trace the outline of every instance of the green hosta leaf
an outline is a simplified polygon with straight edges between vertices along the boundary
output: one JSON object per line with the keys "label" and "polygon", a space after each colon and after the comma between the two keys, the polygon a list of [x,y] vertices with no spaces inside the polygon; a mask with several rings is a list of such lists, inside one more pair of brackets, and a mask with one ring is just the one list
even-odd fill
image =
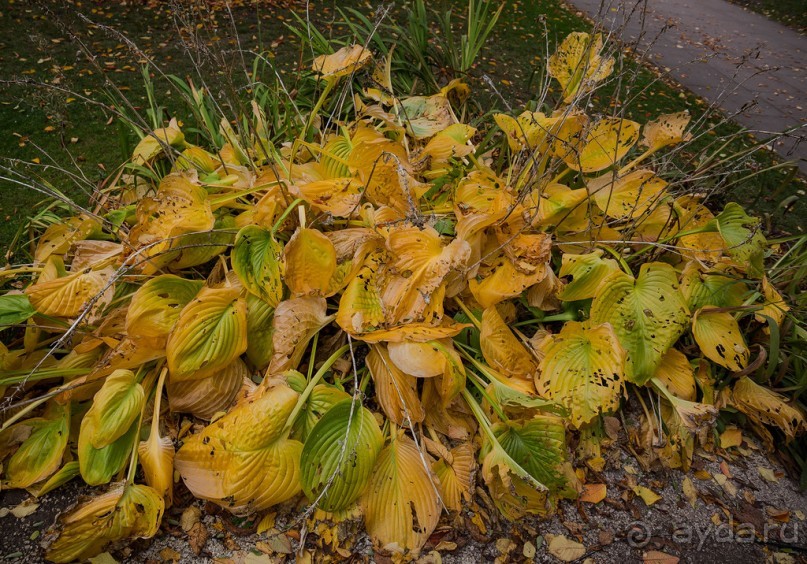
{"label": "green hosta leaf", "polygon": [[500,423],[493,426],[493,431],[502,447],[508,455],[534,478],[552,490],[562,489],[566,481],[559,471],[559,467],[566,459],[566,432],[562,418],[550,415],[538,415],[524,422],[512,421],[506,424]]}
{"label": "green hosta leaf", "polygon": [[751,276],[761,278],[764,274],[764,255],[767,244],[766,239],[762,233],[759,219],[748,216],[741,206],[733,202],[727,203],[721,213],[716,216],[715,220],[720,234],[727,246],[727,251],[734,261]]}
{"label": "green hosta leaf", "polygon": [[164,509],[163,498],[149,486],[132,484],[116,488],[105,494],[96,497],[61,518],[61,530],[58,537],[49,548],[46,557],[50,561],[60,563],[85,560],[97,555],[111,542],[134,538],[150,538],[157,533]]}
{"label": "green hosta leaf", "polygon": [[310,501],[315,502],[325,511],[336,511],[347,508],[361,495],[367,484],[377,457],[383,446],[384,438],[371,412],[352,399],[342,400],[332,407],[316,424],[305,443],[301,458],[301,481],[303,490]]}
{"label": "green hosta leaf", "polygon": [[590,422],[600,414],[617,411],[624,386],[625,353],[612,327],[606,323],[589,328],[586,324],[568,321],[558,335],[551,335],[539,345],[544,355],[536,385],[539,394],[559,403],[570,410],[572,424],[578,428]]}
{"label": "green hosta leaf", "polygon": [[68,442],[70,417],[70,411],[69,406],[61,406],[54,403],[52,407],[52,417],[44,420],[38,421],[33,432],[21,445],[8,462],[6,468],[7,488],[24,488],[47,478],[59,468]]}
{"label": "green hosta leaf", "polygon": [[209,375],[226,366],[247,350],[247,326],[246,301],[240,297],[241,289],[232,287],[216,288],[204,287],[199,293],[182,311],[176,324],[167,341],[166,353],[171,379],[176,381]]}
{"label": "green hosta leaf", "polygon": [[609,275],[619,269],[618,265],[614,259],[602,259],[603,251],[598,249],[591,253],[579,255],[564,253],[562,257],[562,262],[559,277],[571,276],[572,280],[568,283],[558,295],[559,299],[566,301],[573,301],[592,298],[596,295],[602,281]]}
{"label": "green hosta leaf", "polygon": [[[306,440],[323,415],[329,411],[336,404],[346,399],[350,399],[350,395],[334,386],[326,384],[318,384],[313,389],[295,422],[292,428],[292,436],[301,440]],[[295,371],[290,371],[287,376],[287,381],[291,387],[300,393],[305,389],[306,385],[305,377]]]}
{"label": "green hosta leaf", "polygon": [[95,432],[93,420],[85,415],[81,425],[78,444],[78,454],[81,476],[86,483],[93,486],[108,483],[118,472],[122,470],[129,459],[138,434],[139,426],[137,422],[133,423],[125,434],[112,443],[99,449],[93,447],[90,438]]}
{"label": "green hosta leaf", "polygon": [[132,298],[126,317],[126,329],[129,337],[143,337],[160,338],[168,335],[176,323],[182,310],[197,294],[203,285],[203,281],[189,280],[172,275],[166,274],[151,279],[138,289]]}
{"label": "green hosta leaf", "polygon": [[40,497],[50,492],[80,475],[80,469],[78,460],[74,460],[65,464],[46,481],[35,488],[29,488],[28,491],[36,497]]}
{"label": "green hosta leaf", "polygon": [[703,273],[696,262],[691,262],[686,265],[682,274],[681,291],[688,303],[690,310],[694,311],[706,306],[722,307],[737,307],[742,305],[748,293],[748,287],[744,281],[721,274],[715,273]]}
{"label": "green hosta leaf", "polygon": [[37,312],[31,304],[27,295],[21,294],[15,295],[6,295],[0,296],[0,327],[21,324]]}
{"label": "green hosta leaf", "polygon": [[255,225],[247,225],[240,230],[236,237],[235,245],[231,255],[232,267],[250,293],[254,294],[262,299],[273,308],[281,301],[283,294],[283,288],[281,276],[281,262],[283,251],[283,246],[275,240],[271,232]]}
{"label": "green hosta leaf", "polygon": [[92,406],[84,417],[91,419],[91,433],[89,437],[90,442],[94,448],[99,449],[109,445],[125,434],[131,426],[139,417],[145,400],[145,395],[142,387],[137,381],[134,373],[128,370],[116,370],[106,378],[104,384],[94,397]]}
{"label": "green hosta leaf", "polygon": [[690,317],[686,302],[678,287],[677,277],[672,267],[662,263],[647,263],[642,265],[637,278],[619,271],[612,274],[603,281],[600,293],[593,299],[590,318],[593,324],[610,323],[627,354],[625,375],[628,380],[639,385],[643,384],[653,376],[664,354],[678,339],[685,330]]}
{"label": "green hosta leaf", "polygon": [[275,308],[270,305],[254,294],[250,293],[246,296],[247,312],[247,347],[246,354],[251,363],[257,368],[263,370],[269,365],[274,352],[273,345],[273,319]]}

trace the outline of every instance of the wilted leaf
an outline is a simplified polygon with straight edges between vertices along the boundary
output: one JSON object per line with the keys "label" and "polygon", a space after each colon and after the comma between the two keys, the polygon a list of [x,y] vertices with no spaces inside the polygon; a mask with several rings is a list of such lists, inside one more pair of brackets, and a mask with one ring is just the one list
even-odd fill
{"label": "wilted leaf", "polygon": [[317,56],[312,65],[312,70],[324,79],[334,79],[354,73],[370,62],[371,58],[371,52],[365,47],[361,45],[352,45],[341,48],[333,54]]}
{"label": "wilted leaf", "polygon": [[691,117],[688,111],[676,112],[678,113],[664,114],[660,115],[657,119],[647,122],[644,126],[641,144],[649,148],[650,150],[655,151],[670,145],[676,144],[690,139],[692,135],[684,133],[685,128],[690,123]]}
{"label": "wilted leaf", "polygon": [[562,535],[551,535],[546,535],[548,538],[547,550],[555,557],[564,562],[571,562],[577,560],[583,556],[586,552],[585,546]]}
{"label": "wilted leaf", "polygon": [[563,90],[564,103],[570,103],[578,94],[584,94],[592,90],[596,84],[609,76],[613,72],[614,59],[610,57],[604,58],[600,56],[603,50],[603,42],[601,34],[596,34],[592,37],[588,33],[574,32],[567,36],[548,61],[548,69],[550,74],[558,80]]}
{"label": "wilted leaf", "polygon": [[640,127],[638,123],[628,120],[616,118],[602,118],[587,129],[579,150],[569,151],[564,157],[564,161],[570,168],[586,173],[601,171],[613,165],[622,159],[638,140]]}
{"label": "wilted leaf", "polygon": [[107,493],[103,494],[80,506],[61,519],[61,530],[59,536],[48,549],[47,559],[54,562],[63,563],[89,558],[98,554],[110,543],[128,538],[151,538],[157,533],[164,509],[163,499],[157,492],[146,486],[132,484],[116,488]]}
{"label": "wilted leaf", "polygon": [[807,421],[803,412],[789,402],[787,402],[785,397],[757,384],[747,376],[743,376],[735,384],[731,392],[730,401],[733,406],[756,422],[777,427],[784,432],[788,440],[792,440],[795,436],[807,430]]}
{"label": "wilted leaf", "polygon": [[365,515],[366,530],[380,546],[392,551],[418,553],[437,525],[440,514],[440,507],[438,502],[437,481],[431,472],[429,457],[420,451],[411,439],[404,434],[396,437],[381,451],[372,474],[369,487],[361,500]]}
{"label": "wilted leaf", "polygon": [[415,377],[404,373],[392,361],[386,348],[380,345],[371,345],[371,349],[366,359],[366,364],[375,384],[376,399],[387,417],[397,425],[406,427],[422,422],[425,416],[424,409],[417,394],[417,381]]}
{"label": "wilted leaf", "polygon": [[295,297],[304,296],[327,296],[331,279],[336,271],[337,266],[335,249],[333,243],[319,231],[315,229],[302,228],[296,231],[285,247],[284,254],[285,273],[284,280]]}
{"label": "wilted leaf", "polygon": [[37,283],[26,288],[25,292],[36,311],[42,314],[57,317],[76,317],[89,305],[91,300],[99,296],[106,286],[111,274],[110,270],[95,271],[88,269],[50,280]]}
{"label": "wilted leaf", "polygon": [[474,458],[474,448],[471,443],[463,442],[446,453],[448,456],[439,458],[431,467],[439,480],[440,497],[448,510],[461,511],[464,502],[471,500],[472,476],[476,466]]}
{"label": "wilted leaf", "polygon": [[294,369],[299,365],[308,343],[319,330],[334,319],[334,315],[326,316],[326,302],[324,298],[306,297],[287,300],[280,303],[275,311],[273,321],[273,354],[269,369],[270,373],[277,374],[289,369]]}
{"label": "wilted leaf", "polygon": [[481,351],[487,363],[495,369],[511,378],[518,378],[531,381],[536,377],[537,369],[537,360],[529,350],[522,344],[505,323],[495,306],[485,309],[482,315],[480,337]]}

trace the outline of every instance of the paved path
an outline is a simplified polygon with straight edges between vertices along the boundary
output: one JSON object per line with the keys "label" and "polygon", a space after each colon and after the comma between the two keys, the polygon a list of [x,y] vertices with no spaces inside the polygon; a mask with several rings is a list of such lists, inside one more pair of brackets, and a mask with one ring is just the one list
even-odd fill
{"label": "paved path", "polygon": [[[734,119],[763,138],[766,132],[779,132],[795,126],[802,126],[791,138],[778,141],[774,148],[787,159],[797,161],[802,172],[807,174],[807,138],[799,145],[796,136],[807,136],[807,57],[807,37],[782,25],[723,0],[566,0],[608,30],[620,30],[624,42],[639,40],[638,51],[647,50],[649,59],[661,68],[668,68],[672,77],[709,102],[714,102],[730,114],[740,112]],[[755,106],[743,110],[743,106],[755,100]]]}

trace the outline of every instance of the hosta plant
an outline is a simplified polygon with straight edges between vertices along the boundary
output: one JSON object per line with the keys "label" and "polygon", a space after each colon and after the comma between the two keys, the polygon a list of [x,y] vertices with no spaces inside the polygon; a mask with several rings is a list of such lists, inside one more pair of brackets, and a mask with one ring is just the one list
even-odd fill
{"label": "hosta plant", "polygon": [[[469,87],[456,79],[432,95],[406,97],[392,91],[388,65],[358,44],[315,59],[311,69],[322,90],[310,114],[299,118],[295,135],[277,140],[257,102],[236,131],[226,119],[211,136],[219,145],[196,146],[177,120],[143,137],[99,208],[52,225],[37,237],[32,262],[0,272],[11,288],[0,297],[0,323],[8,326],[0,354],[6,408],[2,427],[3,487],[26,488],[38,496],[76,477],[97,488],[97,496],[61,518],[46,557],[57,563],[94,556],[114,540],[153,536],[180,486],[238,516],[282,509],[314,520],[361,520],[378,550],[416,556],[444,514],[462,510],[482,484],[505,519],[551,514],[559,498],[576,498],[587,474],[602,468],[598,440],[605,416],[617,414],[630,396],[655,398],[659,414],[648,413],[637,449],[644,460],[687,469],[696,445],[712,449],[717,416],[740,414],[771,445],[774,432],[789,440],[806,429],[804,413],[757,377],[768,369],[760,355],[788,312],[788,305],[765,275],[765,258],[771,251],[757,221],[735,202],[716,211],[655,167],[655,158],[688,138],[688,114],[663,115],[643,124],[619,117],[587,115],[577,103],[611,75],[614,62],[603,50],[602,38],[576,33],[565,40],[547,65],[563,92],[556,107],[501,113],[474,127],[456,118]],[[355,76],[365,86],[338,119],[320,109]],[[581,445],[573,455],[566,443],[575,434]]]}

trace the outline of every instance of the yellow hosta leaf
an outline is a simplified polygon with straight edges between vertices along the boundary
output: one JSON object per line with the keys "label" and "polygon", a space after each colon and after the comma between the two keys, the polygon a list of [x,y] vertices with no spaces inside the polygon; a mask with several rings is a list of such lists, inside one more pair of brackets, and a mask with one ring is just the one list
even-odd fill
{"label": "yellow hosta leaf", "polygon": [[468,442],[463,442],[449,451],[431,466],[439,481],[439,487],[441,499],[446,508],[453,511],[461,511],[464,503],[469,502],[472,496],[471,488],[473,483],[472,478],[476,465],[474,458],[475,451],[473,445]]}
{"label": "yellow hosta leaf", "polygon": [[361,500],[367,531],[377,544],[386,550],[416,555],[428,539],[438,522],[440,514],[438,498],[437,481],[429,466],[429,456],[421,452],[409,436],[401,435],[396,437],[384,448],[378,458],[367,490]]}
{"label": "yellow hosta leaf", "polygon": [[33,429],[31,433],[7,462],[4,469],[6,482],[3,487],[10,488],[26,488],[49,477],[59,469],[68,442],[70,427],[70,410],[69,405],[63,406],[53,402],[47,419],[28,420]]}
{"label": "yellow hosta leaf", "polygon": [[485,309],[482,315],[480,337],[481,350],[486,362],[492,367],[507,377],[533,381],[537,373],[537,359],[513,333],[502,318],[497,308],[493,306]]}
{"label": "yellow hosta leaf", "polygon": [[647,122],[644,126],[641,144],[649,148],[650,150],[655,151],[667,146],[690,140],[692,135],[684,133],[685,128],[690,123],[691,117],[688,111],[676,112],[678,113],[663,114],[654,120]]}
{"label": "yellow hosta leaf", "polygon": [[275,311],[273,321],[273,354],[269,370],[270,374],[277,374],[297,367],[301,360],[310,339],[323,327],[334,320],[334,315],[326,315],[326,303],[325,298],[305,297],[286,300],[280,303]]}
{"label": "yellow hosta leaf", "polygon": [[376,400],[389,419],[397,425],[404,427],[409,427],[424,420],[425,413],[417,392],[417,381],[415,377],[404,373],[392,362],[385,347],[381,345],[371,345],[371,349],[366,359],[366,364],[375,384]]}
{"label": "yellow hosta leaf", "polygon": [[571,151],[563,157],[564,161],[570,168],[586,173],[601,171],[613,165],[622,159],[638,140],[640,125],[630,120],[615,118],[603,118],[593,124],[586,130],[579,150]]}
{"label": "yellow hosta leaf", "polygon": [[471,324],[455,323],[444,318],[441,324],[435,325],[428,323],[409,323],[357,335],[358,338],[367,343],[392,342],[398,343],[408,341],[419,343],[453,337],[461,333],[463,329],[471,327]]}
{"label": "yellow hosta leaf", "polygon": [[388,246],[394,255],[392,266],[398,274],[387,281],[382,293],[382,298],[388,314],[388,322],[396,323],[421,320],[432,301],[437,301],[437,291],[448,274],[464,267],[470,257],[471,249],[465,240],[455,239],[445,246],[438,232],[431,227],[402,226],[391,229],[388,239]]}
{"label": "yellow hosta leaf", "polygon": [[134,373],[128,370],[116,370],[107,377],[102,387],[94,396],[92,406],[85,416],[91,423],[91,431],[88,436],[90,442],[94,448],[99,449],[109,445],[125,434],[133,423],[139,418],[145,399],[145,393]]}
{"label": "yellow hosta leaf", "polygon": [[646,169],[631,171],[624,176],[616,178],[610,173],[589,181],[587,187],[592,196],[595,203],[607,216],[618,219],[636,219],[647,212],[658,203],[667,186],[667,182],[656,176],[653,171]]}
{"label": "yellow hosta leaf", "polygon": [[386,319],[385,308],[381,296],[381,290],[379,282],[384,260],[383,252],[376,252],[369,255],[355,277],[349,282],[340,299],[338,311],[336,315],[336,322],[343,330],[355,336],[365,331],[382,325]]}
{"label": "yellow hosta leaf", "polygon": [[64,563],[87,559],[97,555],[110,543],[133,538],[151,538],[157,533],[164,509],[163,499],[154,489],[143,485],[130,484],[116,488],[81,505],[60,519],[61,528],[58,538],[49,546],[46,557],[51,562]]}
{"label": "yellow hosta leaf", "polygon": [[52,255],[64,255],[70,250],[71,246],[85,239],[93,233],[100,230],[100,223],[94,218],[72,217],[65,221],[51,224],[39,238],[34,254],[34,258],[37,263],[43,263]]}
{"label": "yellow hosta leaf", "polygon": [[[678,244],[687,250],[683,253],[687,257],[697,260],[715,262],[719,259],[725,246],[722,237],[716,232],[704,232],[681,236],[678,240]],[[689,231],[704,227],[715,219],[710,210],[690,197],[684,196],[675,201],[675,210],[679,217],[680,231]]]}
{"label": "yellow hosta leaf", "polygon": [[690,401],[696,400],[697,388],[693,369],[685,355],[676,349],[671,348],[664,354],[655,374],[655,377],[662,381],[667,389],[677,397]]}
{"label": "yellow hosta leaf", "polygon": [[218,412],[225,411],[235,399],[238,392],[241,388],[245,378],[249,378],[250,373],[247,367],[241,359],[237,358],[229,365],[208,376],[179,381],[168,381],[167,388],[169,404],[171,412],[189,413],[201,419],[209,420]]}
{"label": "yellow hosta leaf", "polygon": [[610,57],[603,58],[601,54],[603,50],[602,34],[596,34],[592,37],[587,33],[575,32],[568,35],[548,61],[548,69],[550,74],[558,80],[563,90],[564,103],[570,103],[577,95],[589,92],[601,81],[608,77],[613,72],[614,59]]}
{"label": "yellow hosta leaf", "polygon": [[220,163],[215,156],[202,148],[198,146],[190,146],[183,150],[176,160],[170,172],[180,172],[194,169],[207,174],[213,173],[220,165]]}
{"label": "yellow hosta leaf", "polygon": [[748,291],[748,286],[742,279],[716,272],[702,272],[699,264],[695,261],[689,261],[684,268],[681,277],[681,292],[685,297],[692,311],[708,306],[725,308],[738,307],[744,304]]}
{"label": "yellow hosta leaf", "polygon": [[176,258],[184,242],[182,235],[205,233],[214,228],[216,220],[205,190],[185,174],[173,173],[163,178],[156,195],[140,199],[136,211],[137,223],[130,232],[129,240],[139,251],[141,268],[145,274],[152,274]]}
{"label": "yellow hosta leaf", "polygon": [[471,243],[477,233],[501,219],[508,213],[514,201],[512,194],[505,190],[505,182],[491,174],[486,174],[475,169],[460,181],[453,199],[454,209],[457,220],[456,232],[458,237]]}
{"label": "yellow hosta leaf", "polygon": [[166,148],[173,147],[181,147],[184,143],[184,136],[177,124],[176,119],[172,119],[168,126],[164,128],[157,129],[143,137],[135,148],[132,155],[132,161],[136,164],[143,164],[164,152]]}
{"label": "yellow hosta leaf", "polygon": [[174,459],[175,453],[173,442],[169,437],[161,437],[159,430],[161,411],[162,392],[167,371],[164,367],[156,387],[152,421],[149,436],[145,441],[141,441],[138,446],[139,461],[142,467],[147,484],[162,496],[167,507],[172,506],[173,494]]}
{"label": "yellow hosta leaf", "polygon": [[302,228],[297,230],[286,245],[284,251],[285,274],[283,279],[295,297],[310,295],[315,296],[323,296],[327,295],[331,279],[337,268],[336,253],[333,243],[317,229]]}
{"label": "yellow hosta leaf", "polygon": [[363,193],[363,185],[355,179],[349,178],[332,178],[305,184],[297,187],[297,193],[316,210],[329,213],[336,217],[348,218],[358,210]]}
{"label": "yellow hosta leaf", "polygon": [[590,422],[600,414],[615,411],[618,407],[623,390],[626,355],[611,325],[605,324],[590,327],[578,322],[567,322],[559,334],[550,336],[539,346],[544,355],[540,365],[540,373],[536,380],[536,388],[539,394],[567,407],[571,413],[571,422],[578,428]]}
{"label": "yellow hosta leaf", "polygon": [[165,274],[149,280],[135,292],[129,306],[126,318],[126,330],[128,335],[132,337],[159,338],[167,337],[178,320],[182,310],[197,294],[203,285],[203,281],[189,280],[169,274]]}
{"label": "yellow hosta leaf", "polygon": [[493,268],[492,272],[480,281],[473,279],[469,281],[469,287],[475,299],[485,308],[493,306],[505,300],[519,295],[531,286],[540,282],[546,277],[549,269],[547,265],[541,268],[537,268],[532,274],[524,274],[518,271],[511,261],[506,257],[501,257]]}
{"label": "yellow hosta leaf", "polygon": [[588,213],[588,207],[585,203],[590,195],[584,188],[573,190],[561,184],[550,184],[541,193],[538,202],[538,217],[540,226],[562,226],[564,230],[575,231],[585,229],[588,225],[587,217]]}
{"label": "yellow hosta leaf", "polygon": [[25,291],[31,303],[38,312],[45,315],[57,317],[74,317],[79,315],[84,309],[90,305],[91,300],[99,297],[106,287],[113,271],[107,270],[95,271],[88,269],[44,282],[39,282],[28,287]]}
{"label": "yellow hosta leaf", "polygon": [[734,316],[729,313],[720,311],[713,308],[705,307],[698,310],[692,318],[692,331],[696,342],[704,355],[714,362],[730,370],[739,371],[747,365],[750,353],[747,346],[742,332]]}
{"label": "yellow hosta leaf", "polygon": [[235,514],[246,514],[262,510],[287,500],[300,492],[300,456],[303,444],[288,438],[287,419],[295,408],[299,395],[286,385],[279,385],[241,402],[227,414],[188,439],[176,454],[175,465],[188,489],[198,498],[209,500],[220,505]]}
{"label": "yellow hosta leaf", "polygon": [[558,125],[562,125],[564,117],[548,117],[540,112],[525,111],[515,119],[505,114],[494,114],[494,120],[506,135],[510,149],[515,152],[525,148],[531,152],[544,153],[551,143],[553,135],[557,134],[559,129]]}
{"label": "yellow hosta leaf", "polygon": [[786,401],[785,397],[756,383],[747,376],[743,376],[735,383],[730,396],[730,403],[740,411],[757,423],[778,427],[784,432],[788,440],[792,440],[797,435],[807,430],[807,420],[803,411],[790,402]]}
{"label": "yellow hosta leaf", "polygon": [[761,220],[748,216],[742,207],[736,203],[729,202],[715,219],[719,233],[725,244],[727,253],[743,271],[756,278],[764,277],[764,258],[767,241],[761,230]]}
{"label": "yellow hosta leaf", "polygon": [[443,373],[445,369],[446,359],[441,349],[433,344],[403,341],[398,343],[388,343],[388,354],[393,363],[403,372],[419,378],[428,378],[437,376]]}
{"label": "yellow hosta leaf", "polygon": [[180,381],[212,374],[227,366],[247,350],[247,341],[246,302],[240,295],[242,289],[234,287],[211,288],[203,287],[195,298],[184,307],[174,328],[168,338],[166,349],[166,355],[172,381]]}
{"label": "yellow hosta leaf", "polygon": [[446,129],[455,122],[449,101],[443,94],[438,94],[431,96],[414,96],[404,99],[400,105],[399,112],[409,134],[417,140],[426,139]]}
{"label": "yellow hosta leaf", "polygon": [[590,317],[594,324],[610,323],[627,353],[625,376],[630,381],[641,385],[653,376],[664,354],[678,339],[684,331],[689,320],[689,312],[683,296],[679,290],[677,276],[672,267],[666,264],[654,262],[642,264],[637,278],[618,270],[603,280],[601,290],[592,302]]}
{"label": "yellow hosta leaf", "polygon": [[764,315],[772,318],[777,325],[781,326],[784,320],[786,313],[791,310],[787,303],[767,277],[763,277],[762,282],[762,290],[764,301],[762,309],[755,313],[755,319],[761,323],[767,321]]}
{"label": "yellow hosta leaf", "polygon": [[474,151],[474,147],[467,144],[476,131],[476,129],[466,124],[457,123],[452,125],[435,135],[423,149],[423,154],[431,157],[431,165],[434,170],[435,165],[447,163],[450,158],[458,158],[466,156]]}
{"label": "yellow hosta leaf", "polygon": [[361,45],[350,45],[342,48],[330,55],[322,55],[315,58],[312,65],[312,70],[324,79],[334,79],[351,74],[359,70],[371,61],[372,56],[370,51],[365,47]]}
{"label": "yellow hosta leaf", "polygon": [[565,253],[562,256],[561,268],[558,275],[562,277],[568,276],[572,278],[558,295],[558,299],[565,301],[573,301],[591,298],[597,295],[598,290],[603,280],[608,276],[619,269],[617,262],[611,258],[602,259],[603,251],[598,249],[591,253],[581,255]]}

